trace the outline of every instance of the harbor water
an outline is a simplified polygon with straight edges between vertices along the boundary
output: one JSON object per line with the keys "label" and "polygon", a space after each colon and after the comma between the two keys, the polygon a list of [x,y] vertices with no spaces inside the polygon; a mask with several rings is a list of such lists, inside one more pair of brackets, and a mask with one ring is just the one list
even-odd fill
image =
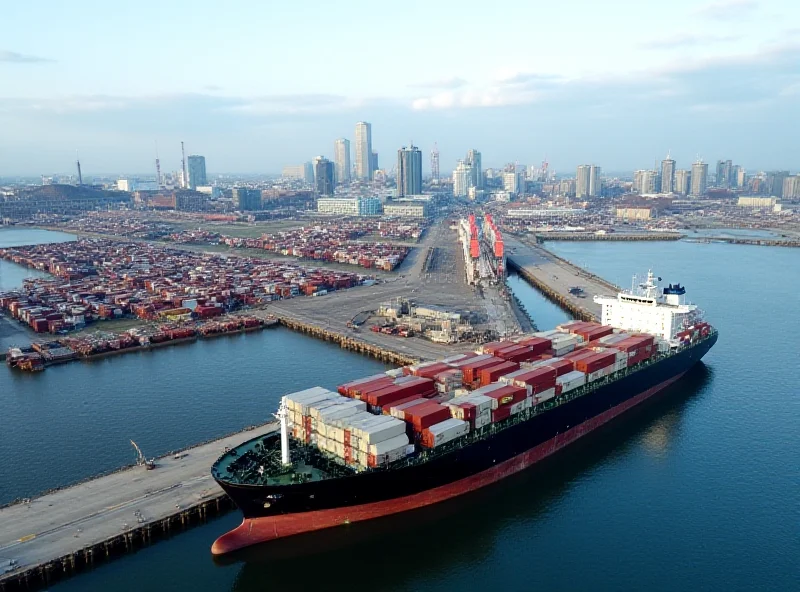
{"label": "harbor water", "polygon": [[[678,241],[665,243],[547,243],[559,254],[622,286],[630,286],[630,274],[651,268],[667,281],[681,282],[720,332],[720,340],[704,361],[658,399],[529,470],[476,493],[420,511],[256,547],[220,561],[212,559],[209,548],[215,538],[241,521],[234,512],[49,588],[60,592],[158,590],[233,591],[331,589],[420,590],[486,589],[525,590],[797,590],[800,550],[800,401],[796,381],[800,343],[798,250]],[[329,385],[383,369],[383,364],[302,335],[279,329],[50,368],[35,376],[0,370],[0,502],[63,485],[133,460],[127,440],[133,438],[152,456],[268,420],[280,393],[318,384]],[[567,317],[517,277],[508,283],[543,330]]]}

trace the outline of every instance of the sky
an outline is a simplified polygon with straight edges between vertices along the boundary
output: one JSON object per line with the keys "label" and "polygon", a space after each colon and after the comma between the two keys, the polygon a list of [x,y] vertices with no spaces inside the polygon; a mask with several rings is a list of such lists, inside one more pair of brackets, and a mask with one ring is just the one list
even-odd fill
{"label": "sky", "polygon": [[180,168],[180,141],[185,140],[188,154],[205,154],[209,173],[277,173],[285,165],[333,155],[333,141],[340,136],[353,140],[355,122],[370,121],[380,166],[391,170],[398,148],[413,141],[426,155],[438,145],[442,174],[449,174],[470,147],[481,151],[484,168],[514,162],[539,165],[546,157],[552,170],[570,174],[579,163],[598,163],[606,172],[649,168],[669,152],[682,169],[700,156],[707,162],[728,158],[750,170],[800,168],[800,3],[792,0],[652,0],[560,1],[506,0],[484,4],[447,0],[405,0],[401,3],[349,0],[193,2],[47,0],[5,3],[0,18],[0,177],[72,172],[77,150],[85,174],[153,173],[157,145],[163,171]]}

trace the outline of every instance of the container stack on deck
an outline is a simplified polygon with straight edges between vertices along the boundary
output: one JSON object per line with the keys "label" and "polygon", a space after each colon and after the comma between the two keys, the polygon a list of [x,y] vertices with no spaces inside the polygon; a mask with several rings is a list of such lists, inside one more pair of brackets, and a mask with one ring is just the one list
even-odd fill
{"label": "container stack on deck", "polygon": [[[485,344],[476,351],[456,355],[442,360],[417,364],[352,381],[338,387],[338,394],[319,387],[287,396],[293,437],[304,444],[315,444],[320,450],[359,470],[384,466],[412,454],[417,450],[432,449],[457,440],[467,434],[513,417],[559,396],[648,360],[662,346],[652,335],[627,333],[596,323],[573,322],[561,325],[557,329]],[[690,338],[696,338],[709,330],[697,325],[691,329]]]}

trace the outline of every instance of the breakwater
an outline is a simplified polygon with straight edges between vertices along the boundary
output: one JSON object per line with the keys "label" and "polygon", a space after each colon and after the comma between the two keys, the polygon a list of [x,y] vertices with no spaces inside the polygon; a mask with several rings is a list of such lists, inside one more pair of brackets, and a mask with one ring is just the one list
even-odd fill
{"label": "breakwater", "polygon": [[641,241],[676,241],[685,238],[685,234],[669,232],[659,233],[638,233],[628,234],[612,233],[604,234],[569,232],[554,232],[556,233],[537,234],[535,236],[537,243],[543,243],[547,241]]}
{"label": "breakwater", "polygon": [[519,275],[533,286],[550,300],[564,310],[568,312],[575,318],[584,321],[598,321],[597,315],[587,309],[574,303],[569,297],[561,293],[539,278],[524,267],[517,264],[513,259],[509,258],[506,263],[510,271],[516,271]]}

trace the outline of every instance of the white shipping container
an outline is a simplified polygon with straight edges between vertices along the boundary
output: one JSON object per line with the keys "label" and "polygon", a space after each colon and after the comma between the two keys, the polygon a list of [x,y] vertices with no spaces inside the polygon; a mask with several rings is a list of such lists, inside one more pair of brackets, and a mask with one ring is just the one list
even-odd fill
{"label": "white shipping container", "polygon": [[557,347],[553,347],[552,349],[554,356],[562,356],[575,350],[575,344],[567,344],[562,346]]}
{"label": "white shipping container", "polygon": [[518,413],[524,410],[525,408],[525,401],[529,399],[527,398],[523,400],[518,402],[511,405],[510,412],[513,415]]}
{"label": "white shipping container", "polygon": [[393,378],[397,378],[403,376],[403,368],[400,368],[391,370],[385,372],[386,375]]}
{"label": "white shipping container", "polygon": [[368,449],[368,453],[374,455],[385,454],[386,452],[400,448],[405,452],[405,448],[410,443],[407,435],[404,433],[402,434],[375,444],[371,444]]}
{"label": "white shipping container", "polygon": [[321,410],[318,415],[319,420],[328,423],[334,420],[349,417],[358,413],[366,411],[366,402],[347,398],[345,398],[345,402],[339,405]]}
{"label": "white shipping container", "polygon": [[302,413],[301,403],[317,400],[323,400],[327,395],[332,394],[329,390],[322,387],[314,387],[285,395],[288,408]]}
{"label": "white shipping container", "polygon": [[478,429],[490,424],[491,422],[491,412],[486,412],[476,417],[475,422],[475,428]]}
{"label": "white shipping container", "polygon": [[453,418],[451,418],[442,422],[429,427],[427,429],[433,437],[433,445],[436,446],[443,444],[469,432],[469,425],[467,422]]}
{"label": "white shipping container", "polygon": [[562,334],[556,329],[551,329],[553,330],[542,331],[533,333],[533,336],[537,337],[550,338],[555,335]]}
{"label": "white shipping container", "polygon": [[385,441],[391,438],[405,433],[405,422],[393,417],[387,416],[381,416],[386,420],[378,424],[370,425],[360,428],[359,439],[360,437],[360,447]]}
{"label": "white shipping container", "polygon": [[555,395],[555,388],[551,388],[536,394],[533,398],[534,404],[541,403],[553,398]]}
{"label": "white shipping container", "polygon": [[296,410],[298,410],[305,416],[311,416],[311,410],[316,406],[321,407],[327,405],[327,401],[337,400],[343,397],[337,393],[329,392],[328,394],[311,397],[303,401],[295,402]]}
{"label": "white shipping container", "polygon": [[473,392],[472,394],[463,398],[463,402],[468,402],[474,404],[476,407],[476,414],[479,414],[485,411],[490,412],[495,400],[490,397],[484,395],[476,392]]}
{"label": "white shipping container", "polygon": [[586,382],[586,376],[583,372],[577,371],[572,371],[556,378],[557,384],[562,385],[562,393],[564,393],[584,385]]}
{"label": "white shipping container", "polygon": [[453,356],[452,356],[442,359],[442,362],[447,364],[451,364],[462,360],[466,357],[466,354],[458,354]]}
{"label": "white shipping container", "polygon": [[308,415],[317,421],[320,417],[320,411],[339,406],[354,400],[337,394],[337,396],[333,397],[317,402],[308,405]]}

